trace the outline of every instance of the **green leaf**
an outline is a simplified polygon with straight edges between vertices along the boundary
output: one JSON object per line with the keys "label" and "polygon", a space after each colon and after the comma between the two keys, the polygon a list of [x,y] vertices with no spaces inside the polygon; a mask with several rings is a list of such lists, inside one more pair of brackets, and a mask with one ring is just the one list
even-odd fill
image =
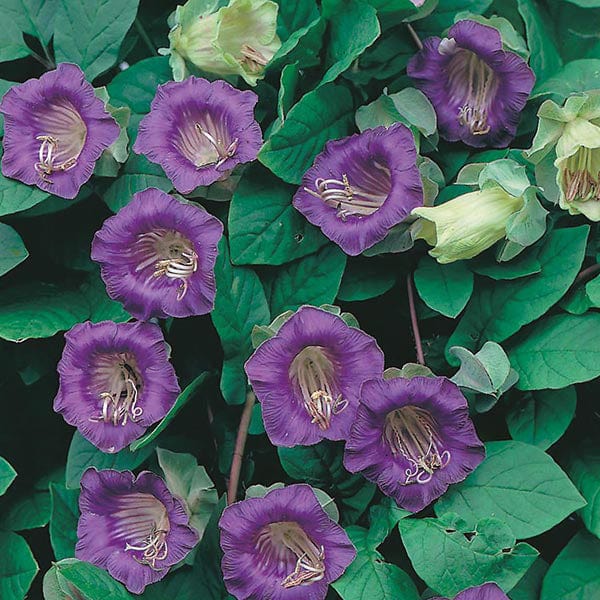
{"label": "green leaf", "polygon": [[66,468],[66,487],[70,489],[79,489],[80,479],[87,468],[95,467],[99,470],[103,469],[132,470],[142,465],[150,456],[154,449],[151,444],[134,453],[126,448],[117,453],[111,454],[104,453],[89,442],[76,430],[73,436],[68,452]]}
{"label": "green leaf", "polygon": [[493,516],[500,519],[511,528],[515,536],[520,539],[536,536],[550,529],[586,503],[568,478],[551,457],[535,446],[513,441],[501,441],[486,443],[486,458],[472,474],[463,482],[451,487],[449,491],[439,499],[435,506],[436,514],[440,515],[449,512],[456,512],[472,526],[480,519]]}
{"label": "green leaf", "polygon": [[323,9],[324,13],[329,9],[334,9],[330,17],[330,38],[329,53],[332,64],[323,77],[321,85],[334,81],[339,75],[346,71],[363,52],[376,41],[381,32],[376,10],[371,6],[359,0],[351,0],[341,3],[337,0],[323,0]]}
{"label": "green leaf", "polygon": [[52,337],[57,332],[67,330],[77,323],[85,320],[89,317],[90,308],[85,298],[77,289],[64,289],[56,285],[38,282],[25,284],[13,287],[3,292],[0,302],[0,338],[12,341],[21,341],[32,338]]}
{"label": "green leaf", "polygon": [[445,596],[451,597],[466,588],[482,584],[489,581],[494,581],[505,591],[512,589],[534,562],[539,552],[531,546],[522,542],[516,544],[514,536],[508,526],[498,519],[481,519],[474,527],[468,527],[457,515],[447,514],[439,519],[427,518],[422,519],[406,518],[399,522],[401,537],[413,566],[418,575],[432,588]]}
{"label": "green leaf", "polygon": [[180,393],[175,402],[160,422],[151,430],[130,445],[131,452],[134,452],[144,447],[156,439],[167,427],[180,411],[202,386],[209,376],[209,372],[203,372],[198,376]]}
{"label": "green leaf", "polygon": [[136,174],[124,173],[113,182],[103,194],[103,199],[107,206],[115,213],[117,212],[131,201],[133,194],[151,187],[160,189],[165,192],[169,192],[173,188],[172,184],[168,178],[162,176],[143,174]]}
{"label": "green leaf", "polygon": [[[0,99],[2,99],[8,90],[15,85],[19,85],[15,82],[0,79]],[[3,115],[0,115],[0,135],[3,135],[4,131],[4,119]]]}
{"label": "green leaf", "polygon": [[396,275],[387,263],[381,260],[365,259],[360,257],[356,257],[349,260],[344,272],[339,290],[337,294],[337,298],[342,301],[361,301],[377,297],[389,291],[396,284]]}
{"label": "green leaf", "polygon": [[13,61],[27,56],[31,53],[23,38],[22,32],[15,23],[7,19],[3,19],[3,26],[0,32],[0,62],[4,62]]}
{"label": "green leaf", "polygon": [[81,0],[75,3],[68,0],[60,0],[55,21],[54,49],[57,62],[72,62],[78,64],[86,74],[86,78],[91,81],[114,65],[117,60],[121,43],[136,17],[139,0],[129,0],[125,2],[118,0]]}
{"label": "green leaf", "polygon": [[555,443],[566,431],[574,416],[577,403],[577,395],[574,387],[570,386],[559,390],[541,390],[525,394],[511,404],[506,416],[507,426],[513,439],[533,445],[545,450]]}
{"label": "green leaf", "polygon": [[3,495],[10,486],[14,480],[16,478],[17,474],[13,467],[4,458],[0,457],[0,495]]}
{"label": "green leaf", "polygon": [[461,313],[469,300],[473,291],[474,278],[472,273],[463,261],[442,265],[432,258],[425,256],[420,260],[414,275],[415,286],[422,300],[431,308],[447,317],[454,318]]}
{"label": "green leaf", "polygon": [[0,3],[0,9],[5,20],[4,23],[14,23],[20,31],[38,38],[44,45],[48,43],[54,32],[54,18],[56,11],[57,4],[56,0],[2,0]]}
{"label": "green leaf", "polygon": [[198,465],[196,459],[190,454],[177,453],[157,447],[158,462],[164,474],[167,487],[172,494],[183,500],[190,518],[189,523],[198,533],[201,539],[207,526],[214,509],[218,501],[218,493],[204,467]]}
{"label": "green leaf", "polygon": [[378,99],[366,105],[359,107],[355,115],[355,121],[358,128],[361,132],[380,126],[388,127],[393,124],[400,121],[401,117],[395,106],[391,97],[383,93]]}
{"label": "green leaf", "polygon": [[51,569],[63,594],[74,594],[74,598],[83,598],[91,600],[133,600],[134,596],[130,595],[123,585],[112,578],[107,571],[88,563],[71,558],[67,558],[53,565]]}
{"label": "green leaf", "polygon": [[0,216],[16,213],[30,208],[38,204],[49,197],[48,193],[33,186],[28,186],[15,180],[0,175]]}
{"label": "green leaf", "polygon": [[0,277],[25,260],[29,254],[19,234],[13,228],[6,224],[0,223]]}
{"label": "green leaf", "polygon": [[575,535],[550,566],[543,582],[542,591],[540,600],[590,600],[600,597],[600,540],[585,532],[581,532]]}
{"label": "green leaf", "polygon": [[322,150],[326,140],[340,138],[349,134],[352,128],[353,106],[352,96],[347,88],[331,84],[327,84],[305,95],[289,112],[285,121],[269,138],[263,146],[259,154],[259,160],[280,178],[290,183],[300,184],[304,174],[312,164],[314,158]]}
{"label": "green leaf", "polygon": [[479,263],[476,261],[470,261],[470,267],[476,273],[497,280],[511,280],[536,274],[541,272],[542,268],[536,257],[537,251],[522,253],[517,259],[501,263],[488,261]]}
{"label": "green leaf", "polygon": [[271,284],[270,305],[272,314],[277,315],[289,310],[295,310],[301,306],[307,304],[316,306],[333,303],[338,292],[346,264],[346,255],[335,245],[329,244],[316,253],[295,261],[278,270]]}
{"label": "green leaf", "polygon": [[527,35],[527,42],[530,52],[530,59],[529,63],[536,76],[536,81],[538,85],[542,83],[550,76],[557,72],[563,64],[555,42],[549,17],[535,0],[518,0],[518,9],[524,21]]}
{"label": "green leaf", "polygon": [[382,600],[419,600],[420,596],[414,584],[408,575],[397,566],[384,561],[384,557],[376,550],[377,545],[373,545],[369,537],[369,531],[361,527],[351,526],[346,530],[357,551],[357,556],[339,579],[334,582],[332,586],[343,600],[369,600],[373,599]]}
{"label": "green leaf", "polygon": [[107,87],[112,105],[117,106],[129,106],[133,113],[144,114],[150,112],[150,105],[156,93],[157,86],[173,79],[168,57],[152,57],[140,61],[115,76]]}
{"label": "green leaf", "polygon": [[330,494],[336,499],[342,515],[343,523],[352,523],[356,522],[372,499],[375,492],[375,486],[365,481],[360,475],[348,473],[343,465],[343,455],[340,447],[334,443],[323,441],[316,445],[310,446],[298,446],[291,448],[278,447],[278,454],[282,467],[291,478],[321,489]]}
{"label": "green leaf", "polygon": [[577,445],[570,454],[566,465],[566,469],[575,485],[586,500],[588,504],[580,510],[581,517],[587,529],[597,537],[600,537],[600,450],[595,440],[586,439]]}
{"label": "green leaf", "polygon": [[491,395],[498,398],[517,381],[516,373],[510,367],[510,362],[502,347],[494,342],[487,341],[475,355],[463,347],[451,347],[448,352],[460,361],[460,369],[451,379],[456,385],[481,393]]}
{"label": "green leaf", "polygon": [[313,253],[329,241],[318,229],[310,224],[292,205],[292,198],[297,188],[284,184],[259,165],[245,172],[232,198],[229,215],[229,225],[231,256],[233,264],[264,264],[279,265]]}
{"label": "green leaf", "polygon": [[600,314],[588,313],[581,316],[567,315],[558,315],[540,320],[527,333],[509,352],[511,363],[520,376],[518,388],[523,390],[554,389],[562,388],[574,383],[588,381],[600,376],[600,338],[598,334],[600,327]]}
{"label": "green leaf", "polygon": [[315,19],[319,17],[319,11],[315,0],[303,0],[302,2],[292,3],[287,0],[276,0],[279,6],[277,22],[277,32],[280,38],[285,41],[295,32],[310,23]]}
{"label": "green leaf", "polygon": [[481,284],[474,293],[457,328],[450,338],[448,346],[463,346],[470,349],[475,349],[481,346],[485,341],[492,340],[500,343],[518,331],[525,325],[540,317],[563,296],[575,279],[583,260],[589,226],[580,227],[554,230],[541,241],[536,258],[541,266],[541,273],[524,279]]}
{"label": "green leaf", "polygon": [[0,528],[8,529],[14,531],[19,531],[35,529],[43,527],[48,524],[50,518],[51,508],[50,493],[46,490],[33,490],[27,495],[20,498],[10,506],[8,510],[4,511],[0,519]]}
{"label": "green leaf", "polygon": [[568,63],[559,71],[540,85],[536,86],[534,93],[534,97],[551,94],[555,100],[561,103],[571,94],[600,88],[600,59],[593,58],[575,60]]}
{"label": "green leaf", "polygon": [[74,557],[77,539],[77,525],[79,517],[79,508],[78,504],[79,494],[79,489],[67,489],[65,486],[54,483],[50,483],[50,490],[52,505],[49,531],[51,542],[55,557],[58,560],[66,558]]}
{"label": "green leaf", "polygon": [[459,12],[466,10],[472,13],[481,14],[485,12],[492,3],[492,0],[442,0],[432,13],[424,19],[418,22],[421,31],[421,28],[429,34],[438,36],[442,34],[445,29],[449,27],[454,23],[455,15]]}
{"label": "green leaf", "polygon": [[219,335],[224,353],[224,360],[221,378],[221,390],[226,401],[230,404],[242,404],[245,400],[247,379],[242,366],[253,352],[251,338],[252,330],[255,325],[268,325],[270,321],[269,309],[262,285],[256,273],[249,268],[234,266],[230,263],[226,239],[222,238],[219,247],[219,254],[215,269],[217,290],[214,309],[211,314],[212,321]]}
{"label": "green leaf", "polygon": [[539,600],[543,579],[548,569],[548,564],[542,558],[538,558],[514,588],[509,593],[510,600]]}
{"label": "green leaf", "polygon": [[23,538],[15,533],[6,531],[0,531],[0,599],[5,600],[24,600],[33,580],[38,571],[38,566],[29,547]]}
{"label": "green leaf", "polygon": [[424,136],[432,136],[436,131],[437,123],[437,119],[435,111],[429,99],[418,89],[407,87],[396,93],[390,95],[389,97],[392,101],[396,110],[401,117],[401,121],[418,129]]}

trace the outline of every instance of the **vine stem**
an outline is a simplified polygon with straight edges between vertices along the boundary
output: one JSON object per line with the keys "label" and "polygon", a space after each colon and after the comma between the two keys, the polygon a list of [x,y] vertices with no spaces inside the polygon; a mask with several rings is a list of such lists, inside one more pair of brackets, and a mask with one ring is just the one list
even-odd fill
{"label": "vine stem", "polygon": [[579,272],[573,284],[573,287],[583,282],[586,282],[594,277],[598,273],[600,273],[600,263],[597,263],[586,268]]}
{"label": "vine stem", "polygon": [[418,35],[410,23],[407,23],[407,28],[415,44],[419,50],[423,50],[423,44]]}
{"label": "vine stem", "polygon": [[153,55],[159,55],[151,39],[142,24],[140,20],[136,17],[134,21],[134,25],[137,31],[141,38],[149,49]]}
{"label": "vine stem", "polygon": [[407,287],[409,307],[413,335],[415,342],[416,354],[418,363],[425,366],[425,361],[424,357],[416,310],[412,274],[407,275]]}
{"label": "vine stem", "polygon": [[238,486],[245,446],[247,438],[249,425],[251,420],[252,412],[256,399],[255,395],[253,391],[249,391],[247,395],[245,404],[240,421],[233,454],[227,493],[227,504],[233,504],[236,500]]}

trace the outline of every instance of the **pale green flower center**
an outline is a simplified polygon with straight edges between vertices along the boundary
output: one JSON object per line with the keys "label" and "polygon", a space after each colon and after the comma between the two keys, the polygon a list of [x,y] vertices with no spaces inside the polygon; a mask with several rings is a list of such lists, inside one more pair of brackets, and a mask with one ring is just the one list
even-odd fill
{"label": "pale green flower center", "polygon": [[583,202],[593,200],[600,200],[600,148],[591,149],[586,147],[580,147],[576,153],[567,158],[563,174],[563,189],[567,202],[572,202],[576,201]]}

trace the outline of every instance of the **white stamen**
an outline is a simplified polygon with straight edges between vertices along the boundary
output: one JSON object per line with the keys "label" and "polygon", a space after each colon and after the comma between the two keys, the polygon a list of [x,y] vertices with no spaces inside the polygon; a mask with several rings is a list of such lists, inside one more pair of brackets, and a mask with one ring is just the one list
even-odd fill
{"label": "white stamen", "polygon": [[221,166],[225,161],[234,156],[239,144],[239,139],[235,138],[227,147],[224,147],[223,139],[216,138],[199,123],[195,123],[195,126],[199,133],[205,137],[209,141],[216,151],[218,155],[218,159],[215,163],[217,167]]}
{"label": "white stamen", "polygon": [[73,156],[62,162],[57,162],[56,156],[59,152],[59,140],[49,135],[39,135],[35,138],[41,142],[38,154],[39,161],[35,164],[35,168],[43,181],[50,184],[54,183],[49,177],[54,172],[62,172],[70,170],[77,165],[78,156]]}

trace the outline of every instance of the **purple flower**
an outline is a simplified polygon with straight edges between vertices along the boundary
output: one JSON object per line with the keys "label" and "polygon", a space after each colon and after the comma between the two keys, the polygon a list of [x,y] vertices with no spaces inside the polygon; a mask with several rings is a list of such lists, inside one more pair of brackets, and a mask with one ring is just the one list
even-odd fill
{"label": "purple flower", "polygon": [[219,523],[221,531],[221,546],[223,550],[222,569],[227,590],[239,600],[323,600],[327,594],[328,584],[340,577],[356,555],[356,551],[343,529],[329,518],[319,503],[311,487],[302,483],[271,491],[262,498],[252,498],[233,504],[225,509]]}
{"label": "purple flower", "polygon": [[81,434],[102,451],[112,453],[120,450],[144,433],[147,428],[165,416],[174,403],[180,391],[174,370],[168,359],[167,348],[160,327],[146,323],[117,323],[106,321],[95,324],[88,322],[76,325],[65,335],[66,343],[62,357],[58,364],[59,388],[54,404],[54,410],[62,415],[66,422],[78,428]]}
{"label": "purple flower", "polygon": [[151,188],[135,194],[132,200],[114,216],[107,219],[93,239],[91,258],[101,264],[101,274],[110,297],[121,302],[129,313],[140,319],[192,316],[206,314],[212,310],[215,296],[214,266],[217,254],[217,244],[224,230],[221,222],[197,205],[182,202],[157,189]]}
{"label": "purple flower", "polygon": [[119,136],[119,126],[106,111],[103,101],[96,97],[93,87],[87,82],[81,69],[76,64],[62,63],[55,70],[45,73],[38,79],[31,79],[22,84],[13,86],[5,95],[0,104],[0,112],[5,115],[4,153],[2,160],[2,173],[6,176],[40,188],[61,198],[74,198],[83,184],[91,177],[96,162],[102,154]]}
{"label": "purple flower", "polygon": [[482,462],[485,454],[484,447],[478,437],[469,416],[467,402],[457,386],[444,377],[415,377],[411,379],[372,380],[365,382],[360,391],[360,403],[345,452],[344,464],[350,472],[361,472],[367,479],[376,483],[385,494],[394,498],[400,507],[415,512],[420,511],[445,492],[450,484],[461,481]]}
{"label": "purple flower", "polygon": [[424,92],[432,103],[437,113],[439,131],[444,138],[450,141],[462,140],[466,144],[476,147],[506,147],[515,135],[521,111],[525,105],[535,81],[535,76],[524,60],[515,53],[504,50],[500,33],[494,28],[469,20],[462,20],[451,27],[446,38],[432,37],[423,41],[423,49],[409,61],[407,68],[408,75],[415,80],[416,86]]}
{"label": "purple flower", "polygon": [[89,467],[82,477],[79,504],[81,514],[77,530],[76,557],[108,571],[113,578],[125,584],[129,591],[138,594],[142,593],[145,587],[165,577],[170,567],[184,559],[198,542],[198,534],[189,524],[189,518],[181,501],[171,494],[162,479],[152,472],[144,471],[136,477],[131,471],[101,470]]}
{"label": "purple flower", "polygon": [[136,153],[146,155],[148,159],[161,165],[177,190],[187,194],[198,186],[209,185],[218,180],[225,179],[236,165],[255,160],[262,143],[262,133],[254,117],[254,108],[258,99],[255,93],[248,91],[240,91],[223,81],[210,82],[202,78],[190,77],[181,82],[170,82],[159,86],[151,107],[151,112],[140,122],[138,136],[133,148]]}
{"label": "purple flower", "polygon": [[[491,582],[478,586],[467,589],[457,595],[453,600],[509,600],[508,597],[496,583]],[[431,600],[446,600],[443,598],[437,597]]]}
{"label": "purple flower", "polygon": [[283,324],[276,335],[262,343],[246,363],[245,368],[251,384],[261,404],[265,429],[272,443],[279,446],[312,445],[323,439],[340,440],[347,438],[358,406],[358,391],[365,380],[383,375],[384,357],[375,339],[358,329],[349,326],[338,316],[314,307],[304,306]]}
{"label": "purple flower", "polygon": [[390,228],[404,220],[414,208],[423,205],[423,193],[421,180],[416,161],[416,150],[413,136],[405,126],[399,123],[388,128],[378,127],[340,140],[328,141],[323,152],[316,157],[313,165],[304,175],[301,187],[294,196],[293,205],[313,224],[319,227],[327,237],[339,245],[345,253],[353,256],[359,254],[384,238]]}

